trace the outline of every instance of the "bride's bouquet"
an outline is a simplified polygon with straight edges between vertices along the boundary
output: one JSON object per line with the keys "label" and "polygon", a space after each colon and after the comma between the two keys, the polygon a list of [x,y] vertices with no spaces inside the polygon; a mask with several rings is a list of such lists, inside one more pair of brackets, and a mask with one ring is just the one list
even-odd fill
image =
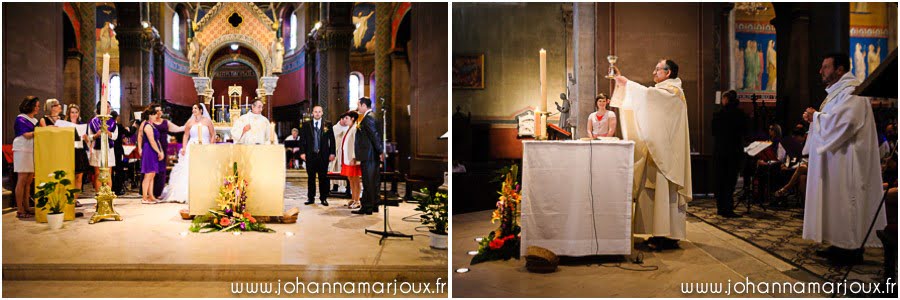
{"label": "bride's bouquet", "polygon": [[236,161],[233,165],[233,170],[232,175],[226,176],[223,185],[220,189],[216,199],[218,209],[215,210],[211,209],[208,214],[195,218],[190,229],[193,232],[201,232],[203,233],[221,231],[247,231],[274,232],[274,230],[267,228],[264,224],[253,217],[246,209],[247,191],[248,181],[241,176],[238,172]]}

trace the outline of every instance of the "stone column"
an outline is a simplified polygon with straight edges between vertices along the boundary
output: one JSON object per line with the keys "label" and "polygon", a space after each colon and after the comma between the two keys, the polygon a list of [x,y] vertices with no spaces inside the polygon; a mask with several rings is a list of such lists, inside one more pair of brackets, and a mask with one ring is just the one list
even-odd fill
{"label": "stone column", "polygon": [[122,110],[120,114],[130,115],[131,105],[145,105],[150,103],[144,99],[149,99],[149,78],[146,68],[147,52],[145,46],[143,29],[141,25],[141,3],[122,3],[117,6],[119,25],[116,29],[116,36],[119,41],[119,69],[121,89],[121,100]]}
{"label": "stone column", "polygon": [[314,105],[322,106],[325,119],[334,120],[343,112],[347,104],[347,84],[349,73],[349,66],[350,48],[353,35],[354,26],[350,21],[352,3],[326,3],[327,9],[321,10],[327,17],[320,31],[316,33],[318,42],[317,49],[317,72],[319,86],[318,91],[319,99]]}
{"label": "stone column", "polygon": [[78,104],[80,99],[81,75],[80,71],[82,56],[82,54],[74,51],[70,52],[67,52],[64,64],[64,94],[58,99],[65,104]]}
{"label": "stone column", "polygon": [[[392,14],[394,10],[394,4],[378,2],[376,5],[375,19],[376,17],[376,26],[374,35],[375,41],[375,59],[376,99],[372,99],[373,103],[380,113],[383,108],[391,130],[384,133],[387,139],[393,141],[394,139],[394,129],[396,127],[391,124],[394,120],[394,116],[391,112],[391,107],[395,100],[391,97],[392,93],[391,68],[391,26]],[[381,98],[385,100],[384,107],[377,107],[381,102]]]}
{"label": "stone column", "polygon": [[96,46],[96,4],[91,2],[72,3],[77,6],[80,17],[80,23],[81,45],[82,55],[80,73],[80,98],[77,102],[80,104],[82,120],[90,120],[95,114],[95,102],[97,98],[95,82],[97,78],[95,46]]}
{"label": "stone column", "polygon": [[586,124],[588,115],[593,111],[593,100],[597,93],[596,76],[598,69],[603,64],[597,64],[594,57],[596,52],[596,3],[575,3],[574,8],[573,40],[574,46],[574,65],[575,79],[574,90],[570,93],[574,96],[571,101],[570,118],[570,123],[575,126],[575,134],[579,137],[585,136],[584,124]]}
{"label": "stone column", "polygon": [[826,94],[818,73],[822,58],[829,52],[849,52],[849,3],[832,3],[811,5],[804,3],[774,3],[776,17],[772,23],[777,30],[776,46],[778,50],[777,73],[777,94],[776,119],[783,120],[782,128],[790,128],[795,124],[802,122],[801,117],[803,111],[808,107],[818,108]]}

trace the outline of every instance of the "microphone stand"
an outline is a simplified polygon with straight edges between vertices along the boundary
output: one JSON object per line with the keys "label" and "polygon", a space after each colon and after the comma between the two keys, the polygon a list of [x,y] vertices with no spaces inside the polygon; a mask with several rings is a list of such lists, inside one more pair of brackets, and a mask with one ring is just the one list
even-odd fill
{"label": "microphone stand", "polygon": [[[413,241],[413,236],[405,234],[395,231],[389,230],[389,214],[387,202],[387,189],[386,182],[382,180],[382,189],[378,191],[380,203],[376,203],[376,208],[379,204],[384,206],[384,210],[383,231],[365,229],[365,234],[371,233],[382,236],[379,241],[379,245],[383,244],[384,240],[390,237],[408,238]],[[387,127],[386,112],[384,108],[384,98],[380,98],[381,102],[381,109],[383,122],[382,147],[382,152],[385,156],[382,166],[382,172],[386,172],[387,159],[386,144],[387,143],[386,132]],[[384,199],[381,199],[381,195],[383,195]]]}

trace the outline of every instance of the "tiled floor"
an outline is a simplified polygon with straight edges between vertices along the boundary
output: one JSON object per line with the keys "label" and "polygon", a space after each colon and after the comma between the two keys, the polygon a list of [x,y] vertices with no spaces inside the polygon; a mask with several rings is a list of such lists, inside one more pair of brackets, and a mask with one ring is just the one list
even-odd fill
{"label": "tiled floor", "polygon": [[[467,252],[478,248],[474,238],[484,236],[498,225],[490,223],[490,211],[453,215],[453,255],[451,269],[470,268],[469,273],[453,273],[453,297],[460,297],[678,297],[822,297],[818,294],[771,294],[755,293],[738,295],[682,293],[682,284],[697,283],[723,283],[749,280],[757,282],[798,282],[808,278],[792,276],[792,266],[768,254],[705,223],[693,219],[688,222],[688,240],[680,242],[682,249],[659,252],[644,252],[644,265],[638,265],[627,262],[566,265],[560,266],[557,272],[548,274],[529,273],[524,267],[525,260],[494,261],[473,265],[468,264],[472,257]],[[646,269],[656,265],[659,270],[640,272],[633,269]]]}
{"label": "tiled floor", "polygon": [[[52,231],[44,224],[16,219],[13,213],[2,216],[3,232],[4,296],[37,296],[29,291],[36,281],[9,281],[11,266],[27,271],[29,266],[46,269],[48,265],[91,266],[109,267],[119,265],[138,268],[145,266],[188,265],[217,266],[227,272],[228,266],[249,265],[271,268],[282,266],[332,271],[319,271],[317,276],[350,276],[354,278],[365,278],[367,270],[389,270],[383,276],[409,277],[408,273],[440,275],[446,283],[447,251],[429,248],[430,239],[417,220],[414,204],[403,203],[398,207],[390,207],[390,224],[393,230],[414,235],[414,239],[389,239],[379,246],[379,236],[364,233],[365,229],[382,229],[383,213],[366,216],[352,215],[344,205],[348,200],[332,198],[328,207],[302,204],[307,199],[304,182],[287,182],[285,207],[300,207],[299,221],[294,224],[269,224],[277,233],[244,233],[238,236],[227,233],[196,234],[187,232],[191,221],[181,220],[177,212],[187,205],[174,203],[142,205],[139,198],[123,197],[116,200],[116,209],[124,218],[122,222],[106,221],[95,224],[87,224],[89,216],[66,222],[62,230]],[[43,296],[68,296],[70,292],[84,295],[109,296],[114,294],[98,294],[85,291],[84,286],[71,284],[73,279],[57,273],[60,278],[48,279],[59,293],[49,295],[45,289]],[[182,283],[153,283],[174,291],[186,288]],[[131,281],[117,281],[116,290],[125,295]],[[102,274],[79,280],[104,281],[119,279],[103,278]],[[198,289],[178,295],[202,296]],[[90,207],[91,200],[83,199],[86,207]],[[189,277],[187,281],[208,281]],[[146,295],[173,295],[153,292]],[[140,285],[130,285],[137,291]],[[68,284],[72,289],[62,289]]]}

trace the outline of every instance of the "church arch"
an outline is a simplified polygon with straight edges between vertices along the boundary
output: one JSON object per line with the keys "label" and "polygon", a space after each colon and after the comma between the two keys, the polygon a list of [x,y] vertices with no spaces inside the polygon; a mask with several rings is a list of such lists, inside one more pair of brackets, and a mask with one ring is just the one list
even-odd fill
{"label": "church arch", "polygon": [[257,55],[262,65],[261,75],[264,76],[270,75],[268,63],[269,61],[269,56],[265,49],[268,49],[249,36],[241,34],[225,34],[214,40],[209,46],[205,47],[200,57],[199,63],[200,75],[202,77],[209,77],[210,73],[212,70],[209,68],[213,58],[212,56],[220,49],[231,46],[231,44],[235,44],[245,47]]}

